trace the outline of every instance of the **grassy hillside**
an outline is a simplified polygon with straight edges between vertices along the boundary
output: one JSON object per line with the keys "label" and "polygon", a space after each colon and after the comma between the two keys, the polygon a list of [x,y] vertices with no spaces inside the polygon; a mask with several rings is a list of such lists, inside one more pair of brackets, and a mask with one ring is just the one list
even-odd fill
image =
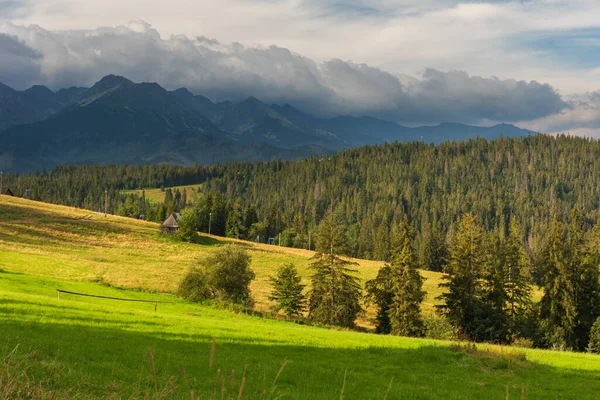
{"label": "grassy hillside", "polygon": [[[2,196],[0,202],[2,213],[0,220],[0,268],[10,272],[34,274],[38,276],[83,281],[101,281],[115,286],[157,292],[174,292],[179,281],[185,272],[216,245],[233,241],[206,235],[202,236],[202,244],[187,244],[158,234],[158,224],[124,218],[94,213],[89,211]],[[242,241],[235,241],[247,247],[252,257],[252,267],[257,275],[251,286],[258,310],[268,310],[270,305],[268,298],[271,288],[269,279],[280,265],[291,262],[296,264],[306,283],[309,275],[308,267],[314,252]],[[423,308],[425,312],[432,313],[439,293],[438,285],[442,274],[422,270],[425,279],[425,289],[428,294]],[[356,268],[362,280],[373,279],[383,264],[379,262],[360,260],[355,260],[358,264]],[[364,317],[360,323],[368,325]]]}
{"label": "grassy hillside", "polygon": [[[56,392],[59,398],[144,398],[146,393],[163,398],[190,398],[191,391],[205,399],[214,393],[214,384],[219,368],[221,372],[217,399],[223,384],[227,389],[226,398],[237,398],[244,370],[246,377],[243,399],[338,399],[343,388],[345,399],[384,399],[391,380],[393,380],[387,399],[479,399],[504,398],[507,387],[511,398],[519,398],[523,387],[527,399],[571,398],[576,399],[595,398],[600,386],[600,357],[592,355],[480,346],[478,350],[453,347],[448,343],[324,329],[234,314],[210,308],[185,304],[170,296],[115,289],[92,283],[66,281],[4,271],[0,275],[0,357],[5,360],[0,370],[0,398],[9,397],[11,389],[5,382],[14,382],[13,391],[20,390],[18,397],[49,398]],[[159,304],[155,313],[154,304],[124,302],[63,294],[59,300],[54,289],[58,286],[66,290],[124,298],[173,301],[169,304]],[[152,349],[157,377],[155,386],[148,355],[148,348]],[[216,340],[213,368],[209,368],[212,337]],[[236,371],[233,393],[230,389],[232,369]],[[286,364],[276,380],[277,373],[287,360]]]}
{"label": "grassy hillside", "polygon": [[[163,203],[165,196],[165,192],[159,188],[147,188],[149,189],[127,190],[123,190],[122,193],[125,194],[134,194],[141,197],[143,193],[146,198],[155,203]],[[171,187],[172,191],[179,189],[182,193],[185,188],[188,198],[188,202],[192,202],[195,198],[197,191],[203,184],[192,184],[194,185],[175,186]]]}
{"label": "grassy hillside", "polygon": [[[600,388],[600,356],[480,345],[475,349],[465,345],[326,329],[230,313],[209,307],[187,304],[165,292],[172,291],[182,273],[214,245],[222,242],[212,237],[204,237],[202,245],[183,244],[157,235],[154,223],[100,215],[74,209],[0,196],[0,359],[0,398],[143,398],[147,393],[156,398],[191,398],[191,391],[205,399],[213,397],[217,371],[221,369],[216,398],[221,398],[221,388],[226,386],[225,398],[237,398],[245,372],[243,399],[338,399],[343,389],[345,399],[386,399],[400,399],[479,399],[502,398],[520,398],[523,388],[527,399],[593,399]],[[311,252],[247,243],[258,276],[251,289],[260,307],[267,308],[268,276],[282,262],[295,261],[305,275]],[[57,300],[56,288],[119,298],[161,301],[155,313],[153,303],[125,302],[64,294]],[[425,312],[431,312],[439,274],[426,273],[428,296]],[[363,279],[374,276],[380,263],[359,261],[358,268]],[[209,367],[212,337],[217,338],[213,368]],[[151,348],[155,363],[156,381],[152,375],[147,348]],[[234,390],[230,390],[231,371],[235,369]]]}

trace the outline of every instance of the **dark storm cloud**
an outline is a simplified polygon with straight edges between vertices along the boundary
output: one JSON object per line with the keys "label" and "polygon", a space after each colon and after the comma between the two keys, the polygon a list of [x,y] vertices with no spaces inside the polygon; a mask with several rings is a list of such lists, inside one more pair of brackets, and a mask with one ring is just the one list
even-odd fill
{"label": "dark storm cloud", "polygon": [[20,41],[17,37],[0,33],[0,72],[1,82],[9,86],[20,87],[26,87],[41,80],[40,72],[41,70],[40,64],[41,54]]}
{"label": "dark storm cloud", "polygon": [[[536,119],[557,113],[568,106],[551,86],[539,83],[472,76],[462,71],[443,72],[431,69],[419,77],[407,78],[368,65],[336,60],[318,63],[282,47],[246,47],[240,44],[225,45],[213,39],[176,36],[164,39],[147,23],[139,21],[122,27],[83,31],[49,32],[35,26],[26,28],[5,23],[0,25],[0,30],[12,34],[0,36],[0,50],[10,56],[0,59],[0,81],[21,88],[32,83],[46,84],[54,88],[76,85],[90,85],[106,74],[119,74],[135,81],[155,81],[170,89],[184,86],[197,93],[207,95],[215,100],[236,99],[253,96],[268,102],[291,103],[307,111],[323,115],[346,114],[379,116],[402,123],[433,123],[451,121],[475,123],[479,121],[516,121]],[[27,45],[15,38],[26,40]],[[42,66],[44,75],[39,74]]]}

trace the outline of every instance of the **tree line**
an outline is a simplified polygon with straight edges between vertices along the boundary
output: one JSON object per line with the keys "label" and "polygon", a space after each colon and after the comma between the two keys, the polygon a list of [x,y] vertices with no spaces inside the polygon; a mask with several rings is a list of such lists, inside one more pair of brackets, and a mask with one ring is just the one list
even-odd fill
{"label": "tree line", "polygon": [[[533,297],[533,282],[519,224],[515,221],[511,222],[508,235],[500,240],[482,226],[472,214],[466,214],[460,218],[448,245],[448,256],[437,313],[438,317],[456,337],[474,341],[508,344],[516,343],[545,348],[598,352],[600,340],[600,223],[586,233],[578,209],[573,208],[569,224],[563,224],[554,218],[548,242],[538,263],[545,272],[541,281],[543,293],[540,301]],[[317,323],[354,328],[356,319],[366,306],[374,305],[376,309],[376,333],[418,337],[429,336],[437,337],[425,323],[421,307],[425,294],[414,242],[414,232],[407,216],[402,220],[392,241],[392,258],[363,289],[352,263],[346,256],[348,252],[345,224],[330,210],[315,231],[316,253],[310,263],[310,284],[307,292],[294,264],[283,265],[271,279],[273,289],[269,299],[275,303],[274,310],[283,312],[289,316],[303,316]],[[247,305],[252,305],[249,285],[254,276],[249,267],[250,261],[247,255],[232,256],[232,246],[226,246],[207,261],[203,270],[192,269],[184,280],[181,292],[186,299],[197,301],[211,298],[234,299]],[[222,285],[209,283],[216,277],[244,277],[226,280],[235,288],[226,296],[215,294]],[[242,260],[243,267],[230,266],[220,273],[221,265],[232,259]],[[241,248],[235,252],[246,254]]]}
{"label": "tree line", "polygon": [[[391,261],[393,249],[391,241],[405,215],[410,216],[418,262],[423,268],[440,271],[446,263],[449,237],[461,216],[467,213],[474,215],[482,226],[500,239],[507,236],[512,219],[518,221],[529,258],[544,248],[554,215],[560,221],[567,221],[572,208],[577,205],[586,231],[600,218],[600,142],[591,139],[538,135],[522,138],[500,139],[489,141],[482,139],[433,145],[421,143],[397,143],[351,149],[326,157],[283,162],[228,163],[211,166],[142,165],[122,166],[60,166],[51,171],[5,176],[5,183],[20,195],[29,187],[33,199],[102,211],[108,196],[108,212],[160,222],[171,212],[194,206],[197,210],[201,231],[207,231],[210,212],[216,219],[214,234],[265,240],[273,236],[285,246],[308,248],[310,237],[330,208],[345,222],[349,255],[359,258]],[[157,205],[143,195],[123,194],[123,190],[168,187],[201,183],[197,199],[205,198],[203,205],[190,204],[191,194],[178,189],[165,190],[165,200]],[[228,219],[231,230],[225,226]]]}
{"label": "tree line", "polygon": [[[390,331],[391,288],[401,284],[393,267],[400,262],[431,270],[449,272],[446,290],[441,311],[463,335],[475,340],[507,342],[526,336],[540,346],[581,349],[589,345],[588,335],[597,315],[597,222],[600,216],[600,142],[592,139],[540,135],[521,138],[444,143],[436,146],[422,143],[397,143],[351,149],[326,157],[284,162],[229,163],[212,166],[139,165],[135,166],[61,166],[51,171],[5,176],[5,184],[19,194],[29,187],[33,199],[103,211],[107,198],[110,213],[161,221],[172,211],[181,211],[193,229],[220,235],[261,240],[281,235],[282,245],[306,248],[318,249],[318,232],[329,214],[342,227],[344,247],[321,259],[321,265],[337,265],[351,273],[352,266],[340,261],[339,255],[387,261],[389,269],[380,271],[380,279],[366,286],[373,302],[389,308],[378,313],[382,332]],[[141,195],[124,194],[122,190],[202,184],[193,204],[189,192],[165,189],[165,200],[157,205]],[[530,284],[541,285],[544,294],[540,302],[532,301]],[[331,281],[345,281],[350,292],[353,283],[328,269]],[[401,236],[410,246],[410,252],[398,251]],[[416,290],[409,298],[420,298]]]}

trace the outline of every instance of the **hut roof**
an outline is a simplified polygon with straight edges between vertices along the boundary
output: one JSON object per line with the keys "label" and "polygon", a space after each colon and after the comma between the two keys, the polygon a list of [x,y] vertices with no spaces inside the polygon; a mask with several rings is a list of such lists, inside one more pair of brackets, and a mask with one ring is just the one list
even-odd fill
{"label": "hut roof", "polygon": [[0,193],[1,195],[5,195],[14,196],[13,192],[9,189],[11,188],[2,188],[1,190],[0,188]]}
{"label": "hut roof", "polygon": [[178,228],[178,219],[176,213],[172,213],[162,224],[163,227],[172,228]]}

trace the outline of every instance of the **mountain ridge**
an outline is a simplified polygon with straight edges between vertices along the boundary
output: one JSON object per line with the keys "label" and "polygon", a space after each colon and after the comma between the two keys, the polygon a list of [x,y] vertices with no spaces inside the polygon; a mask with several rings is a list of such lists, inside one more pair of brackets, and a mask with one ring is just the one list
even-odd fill
{"label": "mountain ridge", "polygon": [[311,154],[321,155],[352,147],[398,141],[423,141],[436,143],[448,140],[462,140],[477,137],[494,138],[502,134],[506,136],[525,136],[530,132],[508,124],[500,124],[493,127],[480,127],[448,122],[436,126],[408,127],[369,116],[338,116],[330,118],[320,118],[306,113],[287,103],[281,106],[276,104],[269,105],[252,96],[238,102],[225,101],[217,102],[183,88],[168,90],[154,82],[136,83],[119,75],[107,75],[89,88],[72,87],[53,91],[44,86],[35,86],[23,91],[17,91],[0,83],[0,139],[3,145],[0,151],[0,169],[21,171],[50,168],[57,164],[106,163],[141,163],[172,162],[184,164],[195,163],[205,164],[227,161],[248,161],[305,157]]}

